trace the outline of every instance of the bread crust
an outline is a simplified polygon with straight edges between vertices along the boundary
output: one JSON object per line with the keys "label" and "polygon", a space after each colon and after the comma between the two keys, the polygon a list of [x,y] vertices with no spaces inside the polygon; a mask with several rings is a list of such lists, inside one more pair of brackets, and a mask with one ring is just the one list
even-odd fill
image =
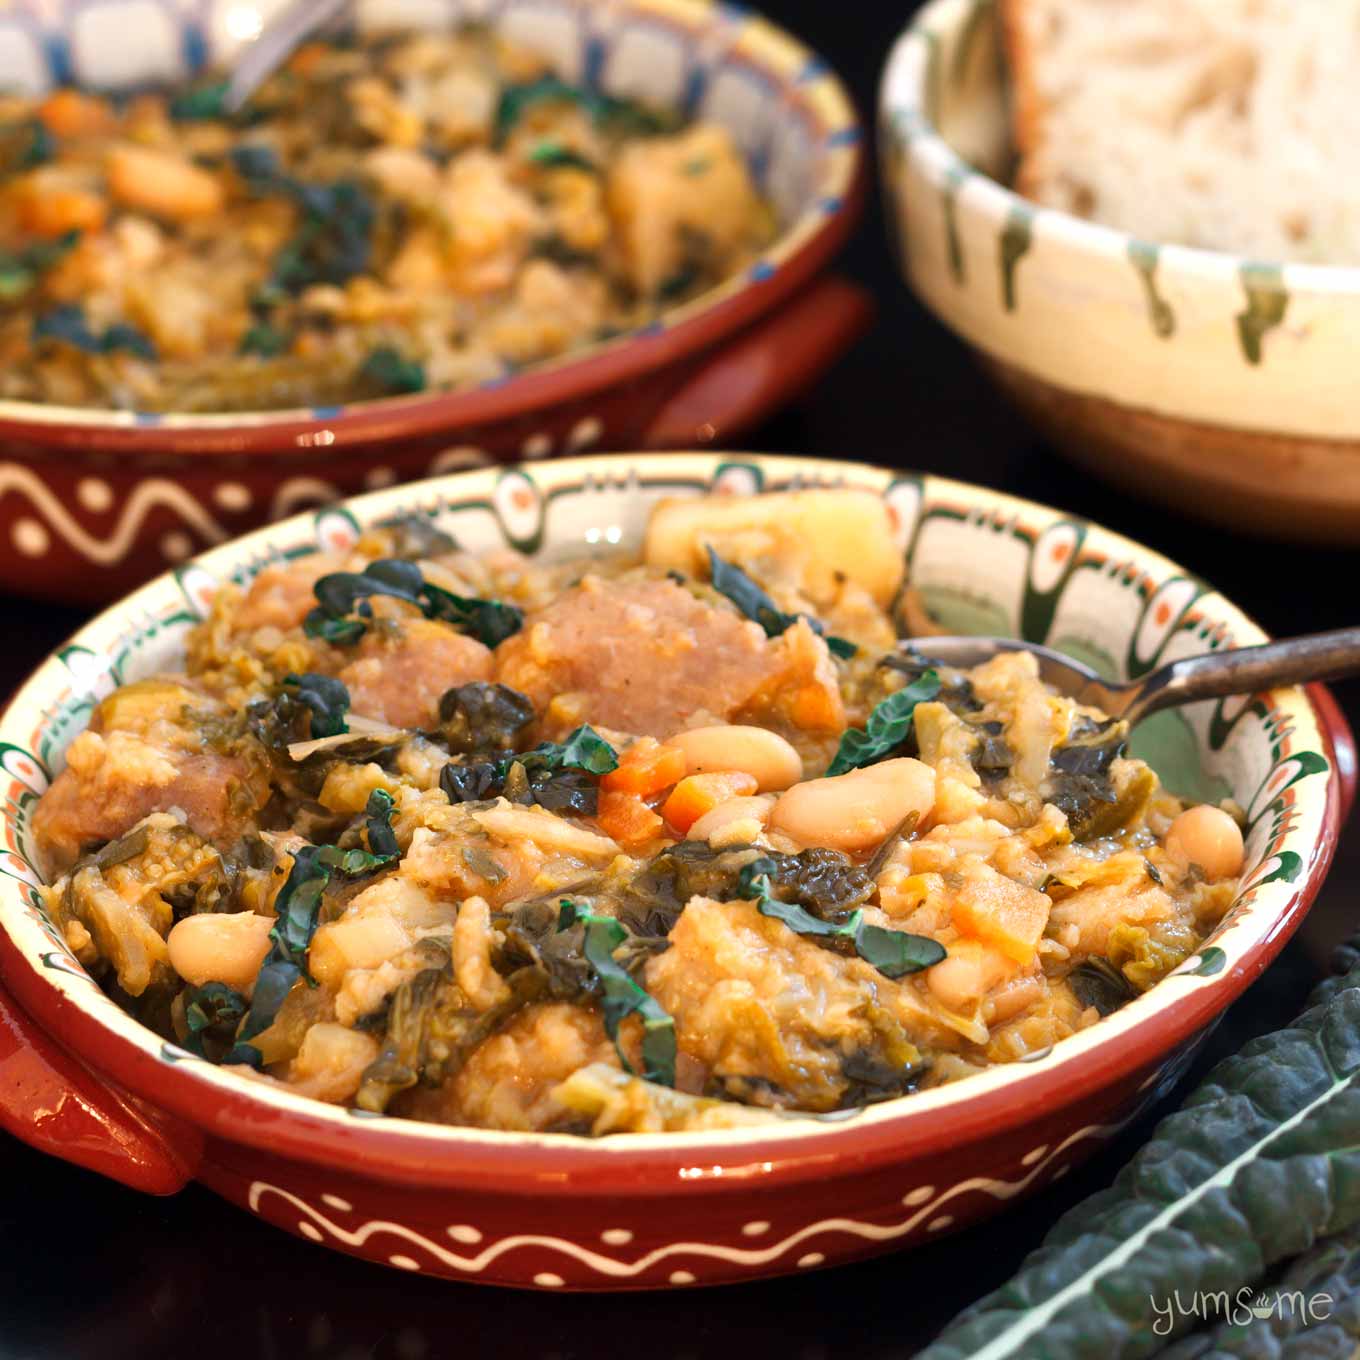
{"label": "bread crust", "polygon": [[1042,179],[1041,164],[1047,108],[1039,92],[1035,71],[1036,65],[1035,0],[1000,0],[998,13],[1010,78],[1012,135],[1019,157],[1016,175],[1016,189],[1030,198],[1036,194]]}

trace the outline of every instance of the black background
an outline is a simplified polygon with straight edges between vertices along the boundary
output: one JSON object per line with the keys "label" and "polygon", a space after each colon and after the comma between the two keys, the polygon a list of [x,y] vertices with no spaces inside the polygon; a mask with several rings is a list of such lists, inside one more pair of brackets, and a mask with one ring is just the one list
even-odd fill
{"label": "black background", "polygon": [[[183,1356],[411,1360],[451,1356],[529,1360],[698,1360],[740,1352],[746,1360],[908,1356],[961,1307],[1008,1276],[1066,1206],[1109,1182],[1151,1127],[1149,1118],[1063,1182],[988,1224],[914,1252],[794,1279],[695,1293],[607,1297],[528,1295],[422,1279],[368,1266],[285,1236],[192,1186],[171,1200],[148,1199],[0,1137],[0,1355],[8,1360]],[[871,288],[880,306],[876,326],[822,383],[747,441],[755,449],[840,456],[947,473],[1061,506],[1123,530],[1163,551],[1246,606],[1269,630],[1285,634],[1356,623],[1346,554],[1237,538],[1105,489],[1043,448],[991,391],[962,346],[911,300],[888,258],[879,204],[873,201],[842,267]],[[1294,1014],[1336,942],[1353,928],[1360,841],[1351,835],[1309,920],[1275,966],[1230,1013],[1194,1071]],[[847,80],[870,124],[878,79],[890,46],[915,6],[872,0],[764,0],[763,8],[818,49]],[[84,619],[80,612],[10,600],[8,639],[0,664],[1,693]],[[1360,721],[1360,684],[1337,687],[1352,722]]]}

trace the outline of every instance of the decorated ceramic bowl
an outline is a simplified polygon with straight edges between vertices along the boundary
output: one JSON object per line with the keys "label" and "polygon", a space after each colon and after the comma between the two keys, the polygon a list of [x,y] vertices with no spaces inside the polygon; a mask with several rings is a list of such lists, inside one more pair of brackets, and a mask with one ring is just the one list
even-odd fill
{"label": "decorated ceramic bowl", "polygon": [[1226,524],[1315,541],[1360,543],[1360,406],[1352,399],[1354,354],[1360,342],[1360,269],[1277,263],[1153,242],[1030,203],[1007,189],[1013,156],[1007,116],[1004,62],[993,0],[934,0],[921,10],[891,55],[880,93],[883,169],[900,267],[925,304],[976,348],[993,377],[1045,434],[1074,458],[1116,483]]}
{"label": "decorated ceramic bowl", "polygon": [[640,547],[649,509],[658,498],[832,485],[867,488],[888,502],[913,586],[949,630],[1019,635],[1060,648],[1121,679],[1183,655],[1262,640],[1259,628],[1203,582],[1128,540],[1050,509],[944,479],[814,459],[693,454],[577,457],[530,467],[478,470],[376,494],[264,529],[182,565],[105,612],[40,667],[0,719],[0,827],[0,1125],[40,1148],[153,1193],[171,1193],[192,1177],[286,1232],[405,1271],[542,1289],[676,1288],[799,1272],[930,1239],[999,1210],[1062,1175],[1174,1082],[1210,1024],[1265,968],[1298,925],[1325,876],[1354,785],[1353,738],[1325,690],[1285,690],[1162,714],[1140,727],[1134,743],[1180,794],[1237,798],[1249,817],[1242,895],[1208,942],[1160,985],[1098,1024],[1028,1060],[861,1111],[843,1120],[682,1135],[620,1135],[599,1140],[446,1127],[342,1109],[239,1078],[161,1040],[112,1002],[75,961],[42,909],[29,827],[32,808],[94,704],[118,684],[171,666],[222,581],[246,582],[268,560],[351,544],[364,526],[419,508],[475,553],[508,545],[542,560]]}
{"label": "decorated ceramic bowl", "polygon": [[[473,20],[495,25],[549,57],[566,78],[621,96],[638,94],[728,127],[778,214],[781,233],[748,270],[636,332],[527,369],[513,380],[466,391],[359,402],[346,407],[221,415],[152,415],[0,401],[0,565],[12,590],[71,601],[107,601],[164,568],[254,526],[349,494],[471,466],[596,449],[700,446],[750,427],[815,378],[864,326],[868,308],[861,289],[819,275],[854,223],[862,189],[860,130],[847,94],[823,62],[794,39],[740,6],[685,0],[363,0],[354,7],[359,27],[442,25]],[[0,0],[0,87],[39,90],[63,80],[102,89],[171,82],[224,62],[283,0],[83,0],[79,5]]]}

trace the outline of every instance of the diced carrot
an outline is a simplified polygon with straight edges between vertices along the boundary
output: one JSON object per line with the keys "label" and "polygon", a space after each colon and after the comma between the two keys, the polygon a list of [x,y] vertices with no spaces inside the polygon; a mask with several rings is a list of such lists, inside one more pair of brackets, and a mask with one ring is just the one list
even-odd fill
{"label": "diced carrot", "polygon": [[99,194],[79,187],[64,187],[45,178],[40,171],[16,186],[14,200],[17,221],[22,230],[31,235],[49,239],[59,237],[74,230],[93,234],[102,228],[108,213],[107,201]]}
{"label": "diced carrot", "polygon": [[660,743],[653,737],[643,737],[622,753],[618,768],[601,778],[602,790],[625,792],[645,797],[656,794],[676,784],[685,776],[686,760],[683,751],[676,747]]}
{"label": "diced carrot", "polygon": [[625,848],[640,845],[659,836],[664,824],[662,818],[635,793],[616,791],[601,791],[597,820],[602,831]]}
{"label": "diced carrot", "polygon": [[953,925],[962,933],[983,941],[1021,965],[1029,965],[1034,959],[1037,945],[1047,924],[1051,902],[1044,894],[997,873],[982,880],[969,879],[956,898],[952,908]]}
{"label": "diced carrot", "polygon": [[113,111],[106,100],[67,88],[55,92],[43,101],[38,110],[38,117],[47,129],[57,137],[72,138],[97,134],[111,130],[115,121]]}
{"label": "diced carrot", "polygon": [[304,77],[313,72],[328,50],[326,44],[314,43],[302,44],[288,61],[287,68],[293,74]]}
{"label": "diced carrot", "polygon": [[750,774],[738,771],[692,774],[679,782],[662,807],[662,815],[670,826],[683,833],[709,811],[732,798],[754,794],[758,787],[756,779]]}

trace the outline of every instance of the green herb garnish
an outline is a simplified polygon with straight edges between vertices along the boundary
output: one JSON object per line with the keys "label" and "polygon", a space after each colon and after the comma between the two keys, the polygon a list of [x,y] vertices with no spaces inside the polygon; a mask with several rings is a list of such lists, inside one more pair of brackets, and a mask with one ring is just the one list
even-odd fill
{"label": "green herb garnish", "polygon": [[426,384],[426,375],[423,365],[417,361],[405,357],[392,346],[382,346],[373,350],[364,361],[359,371],[360,377],[386,395],[405,395],[424,391]]}
{"label": "green herb garnish", "polygon": [[739,890],[743,898],[754,900],[760,914],[781,921],[797,933],[835,947],[849,945],[857,955],[887,977],[895,979],[930,967],[946,958],[946,950],[936,940],[865,923],[862,908],[857,908],[838,924],[816,916],[797,903],[785,902],[775,897],[771,875],[777,867],[772,859],[760,858],[746,865],[739,875]]}
{"label": "green herb garnish", "polygon": [[284,677],[283,683],[293,696],[311,711],[310,734],[311,739],[325,738],[343,734],[349,730],[346,720],[351,701],[347,688],[338,678],[310,672],[300,675],[290,674]]}
{"label": "green herb garnish", "polygon": [[583,953],[600,984],[606,1033],[614,1042],[624,1069],[631,1074],[633,1070],[619,1040],[620,1025],[628,1015],[637,1014],[643,1023],[642,1055],[644,1080],[672,1087],[675,1083],[676,1042],[674,1020],[614,957],[615,951],[629,939],[629,930],[614,917],[596,914],[568,899],[562,899],[556,932],[561,933],[578,925],[583,926]]}
{"label": "green herb garnish", "polygon": [[356,642],[366,633],[373,613],[367,599],[377,595],[393,598],[418,606],[427,618],[448,622],[493,648],[520,630],[524,614],[516,607],[496,601],[458,596],[426,582],[417,564],[400,559],[383,559],[369,563],[362,573],[332,573],[318,580],[313,589],[319,604],[304,620],[304,633],[340,646]]}
{"label": "green herb garnish", "polygon": [[40,276],[71,251],[79,241],[81,234],[79,228],[67,232],[53,241],[35,243],[14,252],[0,251],[0,302],[14,302],[26,295],[39,282]]}
{"label": "green herb garnish", "polygon": [[268,1028],[277,1017],[278,1010],[296,982],[306,976],[306,954],[317,927],[321,902],[333,876],[354,880],[395,862],[397,855],[375,853],[359,848],[344,850],[336,846],[308,846],[297,849],[288,878],[275,900],[276,922],[270,933],[271,949],[257,975],[250,1008],[237,1034],[237,1042],[224,1061],[260,1066],[261,1053],[247,1042]]}
{"label": "green herb garnish", "polygon": [[806,614],[791,614],[781,611],[762,587],[740,568],[722,559],[711,546],[707,548],[710,566],[710,579],[714,589],[731,601],[744,615],[758,623],[769,637],[778,637],[802,618],[820,636],[824,636],[830,651],[845,660],[856,655],[858,648],[848,640],[826,635],[824,625],[818,620]]}
{"label": "green herb garnish", "polygon": [[875,763],[887,757],[907,740],[912,730],[915,706],[919,703],[933,701],[940,693],[941,683],[937,673],[931,670],[877,704],[871,713],[863,730],[851,729],[844,734],[836,754],[827,771],[827,776],[834,776]]}
{"label": "green herb garnish", "polygon": [[1107,958],[1100,956],[1092,956],[1068,973],[1067,981],[1078,1001],[1084,1007],[1094,1007],[1102,1017],[1108,1016],[1139,995],[1138,989],[1132,985],[1124,973]]}

